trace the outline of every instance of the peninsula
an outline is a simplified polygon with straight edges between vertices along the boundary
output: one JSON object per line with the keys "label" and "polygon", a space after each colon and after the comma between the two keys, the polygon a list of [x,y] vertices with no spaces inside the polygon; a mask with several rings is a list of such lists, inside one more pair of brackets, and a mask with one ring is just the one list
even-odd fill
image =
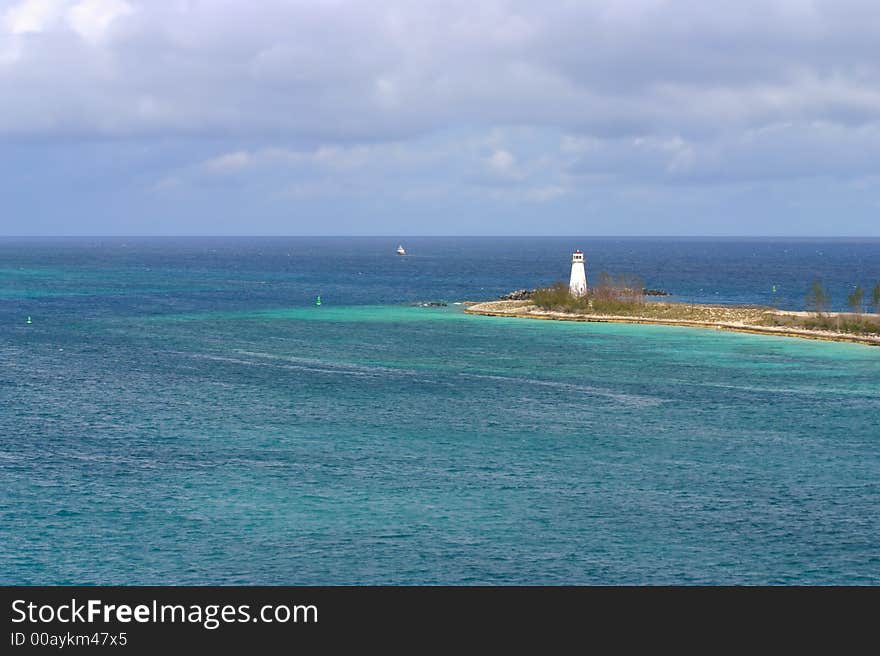
{"label": "peninsula", "polygon": [[757,307],[702,305],[675,303],[646,303],[633,313],[621,314],[608,314],[600,312],[558,310],[541,308],[530,300],[478,302],[467,307],[464,312],[479,315],[567,321],[629,323],[695,327],[749,333],[788,336],[830,341],[853,342],[880,346],[880,314],[862,315],[865,320],[876,320],[878,327],[878,333],[855,333],[831,328],[837,321],[846,322],[852,315],[841,313],[825,313],[823,317],[828,328],[808,328],[813,313],[765,309]]}
{"label": "peninsula", "polygon": [[834,341],[852,342],[880,346],[880,283],[874,288],[871,300],[878,313],[863,313],[863,291],[857,286],[848,299],[854,312],[848,313],[826,311],[829,296],[819,281],[814,282],[808,293],[808,303],[815,311],[793,311],[755,306],[731,306],[649,301],[645,296],[667,294],[656,290],[646,290],[636,276],[611,276],[602,272],[595,285],[587,286],[583,253],[575,250],[573,257],[570,284],[559,283],[549,288],[530,290],[518,290],[495,301],[469,304],[465,312],[479,315],[551,320],[650,324],[693,327]]}

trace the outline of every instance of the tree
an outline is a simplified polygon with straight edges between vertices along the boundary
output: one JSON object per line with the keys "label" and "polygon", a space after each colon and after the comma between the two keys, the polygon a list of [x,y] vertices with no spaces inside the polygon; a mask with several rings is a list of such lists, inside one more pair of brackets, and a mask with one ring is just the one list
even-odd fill
{"label": "tree", "polygon": [[861,315],[863,298],[864,295],[861,286],[857,285],[855,289],[848,295],[847,299],[849,307],[855,313]]}
{"label": "tree", "polygon": [[880,315],[880,283],[877,283],[874,287],[872,291],[872,303],[876,312]]}
{"label": "tree", "polygon": [[818,315],[822,315],[830,300],[830,296],[823,286],[820,280],[815,280],[812,285],[807,295],[807,304],[808,308],[814,308]]}

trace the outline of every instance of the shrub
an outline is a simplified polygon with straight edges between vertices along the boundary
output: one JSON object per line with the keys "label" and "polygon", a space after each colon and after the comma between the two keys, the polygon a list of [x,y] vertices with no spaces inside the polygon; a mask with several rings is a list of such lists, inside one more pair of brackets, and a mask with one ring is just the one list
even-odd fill
{"label": "shrub", "polygon": [[862,312],[863,291],[861,287],[857,285],[855,289],[848,295],[847,299],[850,309],[854,312],[858,314]]}
{"label": "shrub", "polygon": [[532,295],[531,299],[536,306],[549,310],[568,311],[586,310],[589,306],[589,297],[578,297],[571,295],[568,285],[563,282],[558,282],[548,288],[537,289]]}
{"label": "shrub", "polygon": [[807,295],[807,307],[815,310],[817,314],[821,316],[830,302],[830,296],[819,280],[815,280],[812,285]]}
{"label": "shrub", "polygon": [[531,297],[532,302],[541,309],[569,312],[582,312],[600,314],[631,314],[644,305],[644,289],[640,279],[632,275],[619,275],[615,276],[602,272],[594,286],[589,287],[586,296],[574,296],[570,293],[568,285],[560,281],[550,287],[536,290]]}
{"label": "shrub", "polygon": [[811,330],[823,330],[836,332],[866,335],[880,334],[880,322],[876,319],[859,314],[838,314],[834,316],[829,315],[801,317],[789,315],[772,315],[767,317],[764,323],[770,325]]}

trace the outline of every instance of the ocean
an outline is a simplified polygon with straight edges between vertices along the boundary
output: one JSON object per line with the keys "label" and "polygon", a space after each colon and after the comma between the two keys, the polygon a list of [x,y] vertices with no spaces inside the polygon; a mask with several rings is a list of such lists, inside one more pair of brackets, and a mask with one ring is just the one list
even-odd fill
{"label": "ocean", "polygon": [[[776,305],[801,310],[811,281],[821,279],[838,309],[855,283],[868,290],[880,280],[880,239],[849,240],[588,238],[150,238],[0,239],[0,584],[880,584],[880,348],[676,327],[534,321],[465,315],[457,302],[487,300],[514,289],[567,280],[571,250],[585,250],[588,279],[602,271],[639,274],[647,287],[669,290],[673,300]],[[409,255],[394,255],[399,242]]]}

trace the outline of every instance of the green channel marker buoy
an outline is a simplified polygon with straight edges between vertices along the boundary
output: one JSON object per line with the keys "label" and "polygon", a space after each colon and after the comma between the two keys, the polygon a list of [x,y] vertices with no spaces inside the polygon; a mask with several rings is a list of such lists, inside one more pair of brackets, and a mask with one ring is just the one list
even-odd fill
{"label": "green channel marker buoy", "polygon": [[321,297],[319,294],[316,298],[315,305],[317,306],[321,306],[322,304]]}
{"label": "green channel marker buoy", "polygon": [[27,316],[26,324],[31,326],[32,322],[31,316]]}

